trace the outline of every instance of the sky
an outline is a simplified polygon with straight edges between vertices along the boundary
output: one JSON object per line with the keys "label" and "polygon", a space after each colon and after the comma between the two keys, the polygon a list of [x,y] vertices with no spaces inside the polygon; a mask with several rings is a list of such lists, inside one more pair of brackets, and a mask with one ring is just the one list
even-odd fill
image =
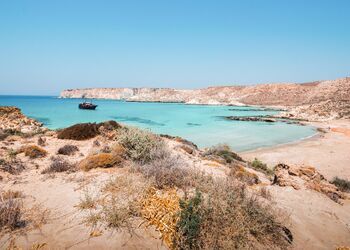
{"label": "sky", "polygon": [[326,79],[333,79],[350,76],[350,1],[346,0],[165,0],[94,0],[61,0],[57,1],[37,0],[0,0],[0,94],[57,95],[61,90],[69,88],[98,87],[153,87],[196,88],[219,85],[251,84],[269,82],[305,82]]}

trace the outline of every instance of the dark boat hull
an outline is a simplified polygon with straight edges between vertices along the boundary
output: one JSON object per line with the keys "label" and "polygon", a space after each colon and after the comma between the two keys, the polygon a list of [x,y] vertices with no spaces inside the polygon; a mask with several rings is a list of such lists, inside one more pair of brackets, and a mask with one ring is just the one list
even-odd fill
{"label": "dark boat hull", "polygon": [[79,109],[94,110],[96,109],[97,105],[91,104],[89,105],[79,104]]}

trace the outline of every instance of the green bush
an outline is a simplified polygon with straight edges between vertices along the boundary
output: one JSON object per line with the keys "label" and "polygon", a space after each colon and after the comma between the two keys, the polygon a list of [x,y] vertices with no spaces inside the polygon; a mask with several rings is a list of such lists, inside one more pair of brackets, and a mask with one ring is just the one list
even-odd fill
{"label": "green bush", "polygon": [[215,146],[214,146],[205,151],[203,155],[206,156],[212,156],[210,155],[218,156],[225,160],[226,163],[233,163],[236,161],[244,161],[237,153],[233,152],[229,146],[225,144],[220,144]]}

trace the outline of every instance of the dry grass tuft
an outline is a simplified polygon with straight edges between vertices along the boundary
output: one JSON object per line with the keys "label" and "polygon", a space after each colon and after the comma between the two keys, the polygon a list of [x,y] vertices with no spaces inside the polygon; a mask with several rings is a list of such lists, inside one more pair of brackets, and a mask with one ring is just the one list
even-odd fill
{"label": "dry grass tuft", "polygon": [[3,230],[9,229],[10,230],[14,230],[21,227],[25,224],[24,220],[22,220],[23,214],[23,203],[20,197],[16,197],[20,193],[8,191],[0,195],[0,231]]}
{"label": "dry grass tuft", "polygon": [[148,225],[154,225],[161,234],[163,240],[169,248],[173,248],[173,244],[176,233],[176,228],[178,220],[178,214],[180,210],[179,201],[179,197],[175,189],[161,191],[151,188],[147,193],[142,202],[142,208],[141,213],[142,217],[148,221]]}
{"label": "dry grass tuft", "polygon": [[116,154],[110,153],[100,153],[95,155],[91,155],[82,160],[78,165],[78,169],[79,168],[85,171],[88,171],[95,168],[109,168],[115,166],[120,166],[124,159],[120,156]]}
{"label": "dry grass tuft", "polygon": [[67,172],[74,172],[76,169],[75,165],[74,165],[70,163],[64,159],[60,157],[52,157],[51,159],[51,163],[49,167],[45,169],[40,173],[45,174],[52,173]]}
{"label": "dry grass tuft", "polygon": [[80,150],[79,149],[77,146],[68,144],[66,145],[62,146],[64,147],[59,148],[57,153],[59,154],[66,155],[73,155]]}
{"label": "dry grass tuft", "polygon": [[41,158],[46,156],[48,153],[47,151],[38,146],[34,145],[27,145],[29,146],[24,146],[18,151],[23,152],[24,152],[25,156],[27,156],[33,159],[37,158]]}

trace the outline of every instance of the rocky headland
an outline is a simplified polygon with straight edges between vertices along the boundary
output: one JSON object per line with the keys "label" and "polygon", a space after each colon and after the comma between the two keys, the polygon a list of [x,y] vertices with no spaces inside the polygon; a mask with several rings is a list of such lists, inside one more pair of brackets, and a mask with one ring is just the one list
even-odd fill
{"label": "rocky headland", "polygon": [[346,118],[350,118],[349,105],[350,107],[350,77],[333,80],[312,82],[308,83],[280,83],[239,86],[225,86],[211,87],[200,89],[186,90],[166,88],[100,88],[78,89],[70,89],[62,91],[60,95],[61,98],[91,98],[114,99],[129,101],[150,102],[173,102],[191,104],[224,105],[253,105],[271,107],[281,107],[288,110],[281,115],[291,118],[313,120],[325,120]]}

